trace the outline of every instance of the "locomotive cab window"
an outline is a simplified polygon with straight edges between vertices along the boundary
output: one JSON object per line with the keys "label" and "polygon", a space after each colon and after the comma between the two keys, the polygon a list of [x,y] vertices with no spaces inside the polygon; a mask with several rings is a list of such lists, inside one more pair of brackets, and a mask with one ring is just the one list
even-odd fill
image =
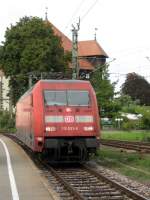
{"label": "locomotive cab window", "polygon": [[89,106],[90,100],[89,96],[89,92],[87,91],[70,90],[69,90],[67,91],[68,101],[68,105],[73,106]]}
{"label": "locomotive cab window", "polygon": [[64,91],[55,91],[45,90],[44,93],[44,98],[45,104],[49,106],[56,105],[66,105],[67,100],[66,99],[66,92]]}
{"label": "locomotive cab window", "polygon": [[52,90],[45,90],[44,93],[44,99],[45,105],[50,106],[58,105],[59,106],[66,106],[64,105],[71,106],[89,106],[90,102],[89,92],[84,90],[85,91],[77,90]]}

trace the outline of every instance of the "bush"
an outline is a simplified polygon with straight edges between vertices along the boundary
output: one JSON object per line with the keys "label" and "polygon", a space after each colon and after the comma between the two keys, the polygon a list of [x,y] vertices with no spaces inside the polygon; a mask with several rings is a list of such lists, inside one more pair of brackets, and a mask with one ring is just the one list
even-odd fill
{"label": "bush", "polygon": [[124,107],[123,106],[122,111],[129,113],[136,114],[138,115],[139,113],[142,117],[135,121],[128,120],[127,119],[123,125],[123,129],[125,130],[136,129],[141,129],[150,130],[150,107],[148,106],[141,106],[137,105],[133,105],[128,107]]}
{"label": "bush", "polygon": [[137,106],[136,111],[137,113],[142,114],[141,123],[141,128],[144,129],[150,130],[150,107],[148,106]]}
{"label": "bush", "polygon": [[145,129],[150,130],[150,115],[148,116],[149,115],[144,115],[141,120],[142,128]]}
{"label": "bush", "polygon": [[139,129],[140,128],[140,124],[139,121],[136,121],[131,120],[123,122],[122,127],[122,129],[128,131],[134,129]]}
{"label": "bush", "polygon": [[13,113],[12,117],[8,111],[1,111],[0,114],[0,130],[3,131],[7,131],[11,130],[15,128],[15,116]]}

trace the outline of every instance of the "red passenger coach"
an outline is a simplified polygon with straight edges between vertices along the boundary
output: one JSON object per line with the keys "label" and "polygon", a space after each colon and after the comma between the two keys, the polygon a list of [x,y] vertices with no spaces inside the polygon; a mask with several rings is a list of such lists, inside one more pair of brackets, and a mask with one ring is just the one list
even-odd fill
{"label": "red passenger coach", "polygon": [[98,110],[95,93],[89,81],[71,80],[40,80],[29,90],[20,98],[17,104],[16,109],[16,117],[17,137],[30,148],[35,152],[48,153],[50,159],[59,161],[83,161],[88,159],[90,153],[95,153],[99,145],[99,134],[100,136],[99,117]]}

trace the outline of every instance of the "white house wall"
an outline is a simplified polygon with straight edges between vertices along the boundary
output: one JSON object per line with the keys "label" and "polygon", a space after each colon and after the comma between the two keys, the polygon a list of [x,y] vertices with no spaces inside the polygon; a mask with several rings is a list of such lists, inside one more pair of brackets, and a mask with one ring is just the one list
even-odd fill
{"label": "white house wall", "polygon": [[5,77],[3,73],[0,73],[0,82],[2,83],[2,87],[1,85],[2,89],[1,94],[0,94],[2,98],[1,99],[1,107],[2,105],[1,109],[5,110],[9,110],[9,97],[7,95],[9,91],[9,85],[8,87],[9,83],[9,79]]}

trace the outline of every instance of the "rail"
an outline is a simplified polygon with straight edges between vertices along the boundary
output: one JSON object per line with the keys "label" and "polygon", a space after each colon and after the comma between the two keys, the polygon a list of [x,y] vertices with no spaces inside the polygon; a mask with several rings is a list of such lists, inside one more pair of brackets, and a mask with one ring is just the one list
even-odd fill
{"label": "rail", "polygon": [[100,143],[103,145],[110,146],[114,147],[127,149],[132,150],[138,151],[144,153],[150,153],[150,142],[133,142],[129,141],[113,140],[105,139],[101,139]]}

